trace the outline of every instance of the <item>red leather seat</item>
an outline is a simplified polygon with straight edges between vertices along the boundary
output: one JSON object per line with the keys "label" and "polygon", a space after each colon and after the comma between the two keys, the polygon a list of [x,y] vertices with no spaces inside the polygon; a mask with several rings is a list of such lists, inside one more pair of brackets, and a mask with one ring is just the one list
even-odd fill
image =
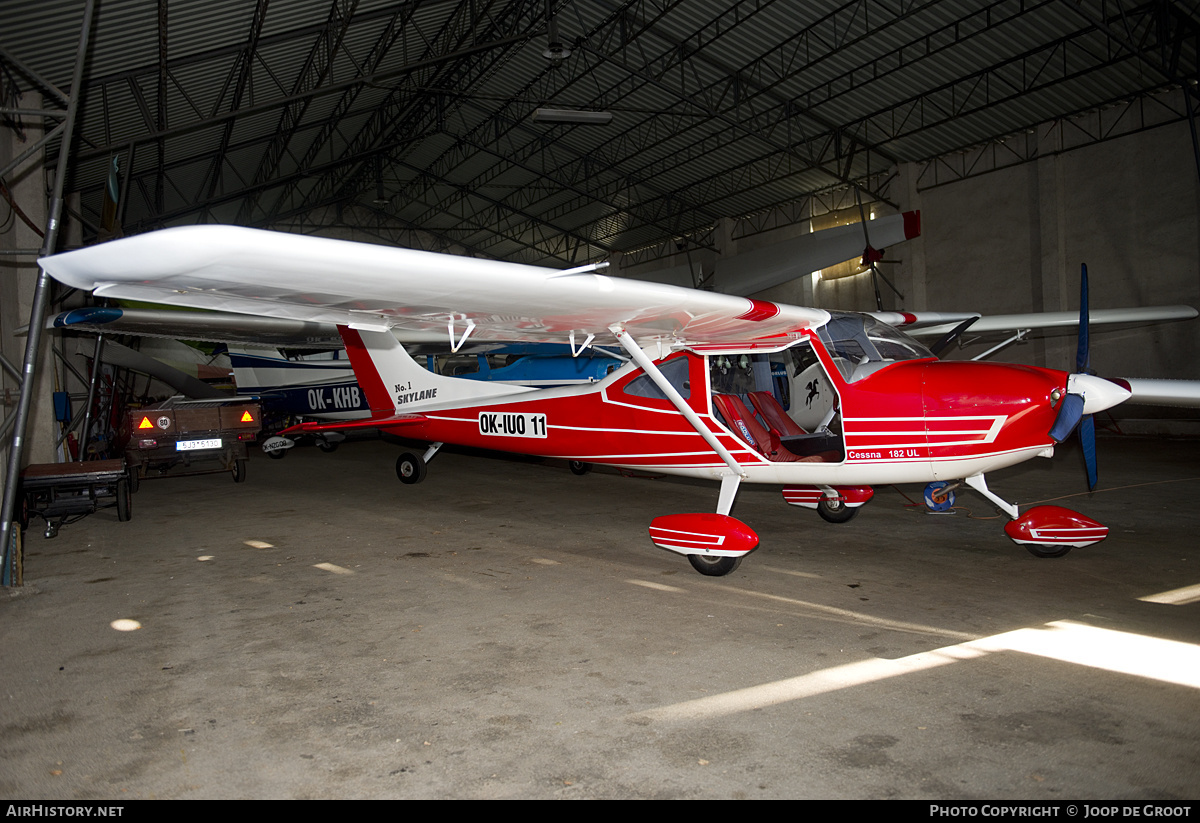
{"label": "red leather seat", "polygon": [[781,437],[803,435],[808,433],[789,417],[772,394],[765,391],[758,391],[749,394],[749,398],[762,420]]}
{"label": "red leather seat", "polygon": [[762,426],[737,395],[713,394],[713,403],[731,429],[749,445],[772,462],[821,462],[820,458],[802,458],[783,448],[777,435]]}

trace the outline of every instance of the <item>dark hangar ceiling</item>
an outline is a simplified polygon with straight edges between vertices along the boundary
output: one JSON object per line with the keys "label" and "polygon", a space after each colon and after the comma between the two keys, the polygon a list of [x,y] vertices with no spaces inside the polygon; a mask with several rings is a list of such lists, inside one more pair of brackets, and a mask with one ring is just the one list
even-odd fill
{"label": "dark hangar ceiling", "polygon": [[[125,233],[201,221],[315,232],[350,224],[387,242],[553,266],[581,263],[687,238],[705,246],[717,221],[784,208],[838,191],[865,200],[888,200],[888,182],[899,162],[922,162],[1008,141],[1014,163],[1036,151],[1023,136],[1040,124],[1115,107],[1126,131],[1187,117],[1195,107],[1199,0],[745,0],[415,0],[292,0],[103,0],[97,3],[67,190],[79,192],[85,240],[96,235],[106,174],[115,155],[122,169]],[[82,13],[78,0],[4,1],[0,36],[0,86],[6,107],[29,107],[17,95],[42,89],[30,74],[69,89]],[[538,107],[611,112],[604,126],[535,122]]]}

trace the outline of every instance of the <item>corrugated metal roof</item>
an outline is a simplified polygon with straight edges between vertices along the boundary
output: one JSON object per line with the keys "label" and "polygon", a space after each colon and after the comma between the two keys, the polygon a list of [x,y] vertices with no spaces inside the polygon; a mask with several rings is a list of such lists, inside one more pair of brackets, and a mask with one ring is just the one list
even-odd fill
{"label": "corrugated metal roof", "polygon": [[[1047,0],[636,0],[554,0],[560,37],[573,53],[560,63],[546,58],[545,0],[303,0],[248,3],[229,0],[107,0],[97,6],[71,170],[85,218],[95,223],[111,155],[134,155],[124,214],[127,232],[209,219],[270,226],[358,206],[391,214],[397,223],[486,254],[552,265],[643,246],[836,187],[862,186],[898,162],[927,160],[1027,130],[1035,125],[1159,90],[1197,73],[1195,6],[1173,1],[1146,6],[1112,0],[1104,7]],[[0,46],[63,89],[70,83],[81,17],[79,0],[4,1]],[[539,107],[610,111],[614,119],[604,127],[534,123],[530,114]],[[35,84],[9,68],[3,81],[25,91]],[[160,9],[165,10],[165,63],[160,60]]]}

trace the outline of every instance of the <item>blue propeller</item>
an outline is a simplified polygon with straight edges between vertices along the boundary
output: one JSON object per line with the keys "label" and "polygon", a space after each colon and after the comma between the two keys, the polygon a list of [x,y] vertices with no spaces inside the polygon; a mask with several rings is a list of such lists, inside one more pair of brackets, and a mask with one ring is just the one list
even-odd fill
{"label": "blue propeller", "polygon": [[1088,285],[1088,278],[1086,264],[1081,267],[1080,310],[1076,364],[1076,373],[1068,383],[1068,392],[1063,398],[1059,412],[1049,434],[1056,442],[1061,443],[1078,427],[1088,478],[1089,491],[1094,489],[1098,481],[1094,420],[1092,414],[1085,414],[1085,394],[1072,391],[1075,375],[1090,375]]}

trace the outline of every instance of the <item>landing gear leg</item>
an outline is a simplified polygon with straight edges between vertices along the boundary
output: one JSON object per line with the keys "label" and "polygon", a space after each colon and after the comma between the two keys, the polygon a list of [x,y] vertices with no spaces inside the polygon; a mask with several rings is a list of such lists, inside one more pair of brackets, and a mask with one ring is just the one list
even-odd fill
{"label": "landing gear leg", "polygon": [[[689,554],[688,559],[694,569],[703,575],[710,576],[725,576],[736,570],[741,563],[742,557],[715,556],[711,555]],[[722,476],[717,514],[727,516],[732,508],[742,477],[736,474]]]}
{"label": "landing gear leg", "polygon": [[1015,520],[1019,518],[1019,510],[1017,505],[1009,503],[988,489],[983,473],[965,478],[964,482],[992,502],[1012,519]]}
{"label": "landing gear leg", "polygon": [[730,474],[721,478],[720,492],[717,513],[723,515],[729,515],[743,476],[736,474]]}

